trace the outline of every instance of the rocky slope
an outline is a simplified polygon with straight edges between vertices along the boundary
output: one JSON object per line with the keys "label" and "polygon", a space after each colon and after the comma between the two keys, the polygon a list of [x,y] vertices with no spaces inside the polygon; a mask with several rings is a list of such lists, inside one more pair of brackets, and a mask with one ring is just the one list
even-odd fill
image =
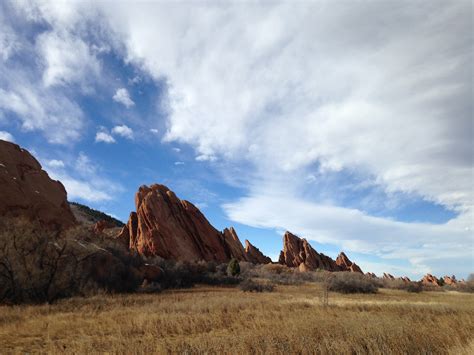
{"label": "rocky slope", "polygon": [[301,239],[288,231],[284,234],[283,241],[283,249],[280,254],[279,263],[291,267],[297,267],[302,271],[321,269],[331,271],[345,271],[362,272],[356,264],[350,261],[344,253],[341,253],[338,257],[336,261],[322,253],[318,253],[315,249],[313,249],[306,239]]}
{"label": "rocky slope", "polygon": [[0,140],[0,216],[13,217],[24,217],[31,220],[38,220],[43,227],[54,229],[65,229],[75,225],[76,220],[68,204],[66,190],[60,182],[52,180],[42,168],[40,164],[30,153],[13,143]]}
{"label": "rocky slope", "polygon": [[166,259],[170,259],[178,261],[196,261],[200,260],[222,262],[227,262],[233,257],[241,261],[248,261],[258,263],[271,261],[249,243],[248,248],[244,249],[234,229],[226,229],[222,233],[213,227],[197,207],[188,201],[179,199],[170,189],[163,185],[155,184],[151,186],[141,186],[135,197],[136,212],[132,212],[127,224],[122,230],[118,237],[126,243],[127,241],[131,250],[135,250],[140,254],[150,256],[156,255]]}

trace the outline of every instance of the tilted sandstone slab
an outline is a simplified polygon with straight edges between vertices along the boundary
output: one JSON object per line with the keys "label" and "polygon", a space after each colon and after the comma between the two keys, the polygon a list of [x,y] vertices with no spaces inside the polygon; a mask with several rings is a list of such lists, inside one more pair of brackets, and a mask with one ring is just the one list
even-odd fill
{"label": "tilted sandstone slab", "polygon": [[336,264],[344,271],[356,272],[363,273],[360,267],[349,259],[344,252],[341,252],[336,259]]}
{"label": "tilted sandstone slab", "polygon": [[207,261],[226,262],[233,257],[241,261],[264,260],[264,256],[257,253],[258,249],[250,247],[250,252],[244,249],[236,233],[233,228],[225,229],[222,233],[213,227],[197,207],[188,201],[179,199],[170,189],[163,185],[156,184],[149,186],[141,186],[135,197],[136,212],[132,212],[129,220],[118,236],[121,240],[128,241],[129,248],[136,251],[140,254],[150,256],[157,256],[178,261],[196,261],[203,260]]}
{"label": "tilted sandstone slab", "polygon": [[246,261],[256,264],[267,264],[272,262],[271,258],[268,257],[263,254],[258,248],[254,246],[247,240],[245,240],[245,255]]}
{"label": "tilted sandstone slab", "polygon": [[76,221],[67,201],[67,194],[65,188],[59,181],[52,180],[42,168],[39,162],[27,151],[12,143],[0,140],[0,216],[17,217],[25,217],[31,220],[38,220],[43,227],[54,229],[65,229],[75,225]]}
{"label": "tilted sandstone slab", "polygon": [[426,274],[421,281],[422,284],[426,286],[439,286],[439,280],[434,276],[430,274]]}
{"label": "tilted sandstone slab", "polygon": [[[311,270],[322,269],[330,271],[340,271],[342,270],[333,259],[313,249],[306,239],[301,239],[288,231],[284,233],[283,242],[283,250],[280,252],[279,263],[291,267],[297,267],[301,269]],[[303,262],[306,267],[299,267]]]}

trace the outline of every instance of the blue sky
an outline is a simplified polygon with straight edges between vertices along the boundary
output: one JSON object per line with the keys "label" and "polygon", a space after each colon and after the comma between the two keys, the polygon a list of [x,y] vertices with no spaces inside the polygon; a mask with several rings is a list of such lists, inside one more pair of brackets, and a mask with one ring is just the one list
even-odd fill
{"label": "blue sky", "polygon": [[53,178],[63,181],[70,199],[107,212],[125,221],[134,207],[134,194],[140,184],[163,183],[182,197],[195,203],[218,229],[233,225],[242,239],[248,239],[275,260],[279,255],[282,233],[287,229],[310,240],[315,249],[333,257],[342,249],[366,271],[418,278],[425,273],[466,275],[473,271],[473,224],[472,5],[470,1],[396,2],[335,2],[215,4],[205,3],[168,3],[7,1],[0,4],[0,139],[12,140],[31,151]]}

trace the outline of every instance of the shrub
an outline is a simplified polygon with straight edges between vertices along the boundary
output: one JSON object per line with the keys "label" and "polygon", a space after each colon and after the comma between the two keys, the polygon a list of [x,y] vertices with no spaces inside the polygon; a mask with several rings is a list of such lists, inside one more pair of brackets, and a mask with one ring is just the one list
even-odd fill
{"label": "shrub", "polygon": [[136,290],[141,282],[141,277],[134,266],[142,261],[138,258],[131,256],[112,241],[106,241],[99,238],[93,239],[88,228],[76,228],[62,234],[46,230],[36,223],[25,219],[0,219],[0,302],[17,303],[29,302],[30,303],[53,302],[58,299],[75,295],[83,295],[104,290],[108,292],[130,292]]}
{"label": "shrub", "polygon": [[240,274],[240,266],[238,260],[234,258],[232,258],[229,263],[227,269],[227,271],[228,275],[232,276],[236,276]]}
{"label": "shrub", "polygon": [[411,282],[407,284],[405,289],[406,289],[407,292],[415,293],[419,293],[423,291],[423,287],[422,287],[421,283],[417,282]]}
{"label": "shrub", "polygon": [[343,293],[376,293],[378,290],[377,284],[373,280],[362,274],[357,273],[343,272],[336,272],[329,278],[328,283],[328,290]]}
{"label": "shrub", "polygon": [[246,279],[240,283],[239,287],[242,291],[247,292],[271,292],[274,290],[274,286],[272,284],[268,283],[262,283],[256,282],[250,279]]}

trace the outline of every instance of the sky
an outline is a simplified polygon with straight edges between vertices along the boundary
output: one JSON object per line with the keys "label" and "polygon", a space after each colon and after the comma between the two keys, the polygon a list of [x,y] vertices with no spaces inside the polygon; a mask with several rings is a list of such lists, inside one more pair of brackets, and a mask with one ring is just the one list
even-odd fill
{"label": "sky", "polygon": [[6,1],[0,2],[0,139],[16,142],[36,156],[50,176],[65,184],[69,200],[80,202],[126,221],[134,206],[134,195],[141,184],[162,183],[199,207],[217,229],[234,226],[242,240],[247,239],[277,261],[285,229],[308,239],[316,250],[334,258],[342,250],[366,271],[418,278],[427,273],[465,277],[474,270],[473,22],[471,1],[406,1],[204,2]]}

